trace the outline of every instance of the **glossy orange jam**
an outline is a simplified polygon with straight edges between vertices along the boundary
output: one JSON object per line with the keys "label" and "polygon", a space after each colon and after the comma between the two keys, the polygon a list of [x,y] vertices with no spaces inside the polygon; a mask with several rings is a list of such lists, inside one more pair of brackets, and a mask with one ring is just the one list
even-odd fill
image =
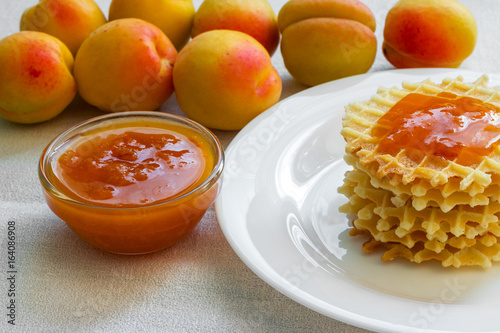
{"label": "glossy orange jam", "polygon": [[[46,200],[52,211],[69,225],[73,231],[90,244],[106,251],[124,254],[141,254],[160,250],[174,244],[194,228],[214,201],[219,191],[223,161],[222,148],[209,133],[175,121],[153,120],[146,117],[134,117],[129,121],[116,116],[117,121],[100,123],[76,134],[68,135],[62,142],[42,155],[42,172],[52,185],[43,187]],[[150,118],[157,116],[153,113]]]}
{"label": "glossy orange jam", "polygon": [[104,206],[119,207],[129,207],[146,205],[170,199],[188,191],[203,181],[211,170],[210,160],[212,157],[203,140],[186,128],[179,127],[175,130],[150,127],[135,127],[133,128],[116,128],[106,130],[88,140],[84,140],[67,149],[57,160],[54,166],[54,171],[62,186],[67,189],[71,196],[75,196],[80,200]]}
{"label": "glossy orange jam", "polygon": [[411,93],[399,101],[385,114],[378,121],[372,132],[373,137],[381,137],[379,152],[394,155],[404,149],[414,150],[439,157],[465,165],[471,165],[480,162],[482,156],[488,156],[498,144],[500,137],[500,111],[498,107],[475,98],[464,96],[458,96],[452,93],[444,92],[434,97],[416,93]]}

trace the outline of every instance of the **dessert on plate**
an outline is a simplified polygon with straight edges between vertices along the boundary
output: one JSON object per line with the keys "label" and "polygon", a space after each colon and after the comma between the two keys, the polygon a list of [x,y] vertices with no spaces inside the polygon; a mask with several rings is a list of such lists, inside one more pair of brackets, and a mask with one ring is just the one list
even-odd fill
{"label": "dessert on plate", "polygon": [[347,106],[341,133],[346,142],[345,161],[354,168],[346,173],[343,185],[338,190],[350,200],[339,209],[353,218],[351,236],[364,235],[368,238],[363,247],[363,251],[369,253],[383,248],[382,260],[387,261],[400,257],[418,263],[430,260],[439,260],[444,267],[479,266],[489,269],[494,261],[500,261],[500,147],[500,88],[488,86],[488,76],[482,76],[474,82],[464,82],[462,77],[444,79],[441,83],[435,83],[430,80],[416,83],[404,82],[401,88],[379,88],[376,94],[368,101],[353,103]]}

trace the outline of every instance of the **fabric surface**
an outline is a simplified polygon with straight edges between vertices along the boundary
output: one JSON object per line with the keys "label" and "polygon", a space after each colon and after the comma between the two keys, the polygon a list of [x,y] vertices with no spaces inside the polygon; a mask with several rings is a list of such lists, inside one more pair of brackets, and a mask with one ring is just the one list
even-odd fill
{"label": "fabric surface", "polygon": [[[104,253],[83,242],[58,218],[51,212],[43,199],[37,173],[37,163],[42,150],[55,136],[76,123],[102,113],[80,101],[76,101],[58,117],[45,123],[34,125],[18,125],[0,118],[0,309],[0,332],[349,332],[366,332],[362,329],[327,317],[309,309],[284,296],[261,280],[239,259],[225,239],[218,224],[213,206],[207,213],[195,230],[179,243],[164,251],[144,256],[121,256]],[[498,58],[500,50],[499,22],[500,0],[461,0],[475,15],[478,26],[478,42],[474,53],[462,64],[461,68],[487,73],[500,73]],[[19,30],[19,20],[24,9],[36,4],[38,0],[0,0],[0,39]],[[392,69],[381,53],[383,25],[387,11],[397,1],[365,0],[377,18],[378,53],[371,72]],[[278,48],[272,59],[283,80],[282,99],[307,88],[297,82],[288,74]],[[9,268],[8,247],[8,232],[14,224],[16,234],[15,259]],[[15,326],[8,324],[9,289],[14,286],[16,311]],[[173,95],[162,107],[163,111],[182,114]],[[215,131],[224,146],[228,145],[237,132]],[[277,14],[286,0],[269,0]],[[111,0],[96,1],[106,15]],[[194,0],[195,8],[199,7],[201,0]],[[16,279],[10,279],[13,270]]]}

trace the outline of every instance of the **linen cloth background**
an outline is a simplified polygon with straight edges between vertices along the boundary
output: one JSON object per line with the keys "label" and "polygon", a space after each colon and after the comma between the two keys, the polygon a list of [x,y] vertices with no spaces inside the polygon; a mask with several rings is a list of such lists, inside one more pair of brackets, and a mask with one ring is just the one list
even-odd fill
{"label": "linen cloth background", "polygon": [[[48,122],[30,126],[15,124],[0,118],[0,332],[306,332],[366,332],[361,328],[354,327],[319,314],[282,295],[257,277],[237,256],[224,238],[212,207],[194,231],[178,244],[162,252],[136,257],[119,256],[105,253],[93,248],[82,241],[59,219],[50,211],[43,199],[37,175],[37,163],[42,150],[53,137],[76,123],[102,113],[82,102],[76,102],[58,117]],[[460,0],[471,10],[478,24],[478,42],[474,53],[462,64],[461,68],[487,73],[500,73],[500,0]],[[15,221],[17,234],[16,263],[17,274],[16,289],[16,327],[7,324],[6,314],[8,282],[7,277],[7,221]],[[36,4],[38,0],[0,0],[0,39],[19,30],[19,20],[24,9]],[[370,72],[393,69],[381,53],[382,34],[385,16],[396,0],[364,0],[377,17],[378,54]],[[287,72],[278,48],[272,60],[283,81],[282,99],[307,88],[294,80]],[[182,114],[173,95],[162,107],[163,111]],[[226,148],[237,132],[215,131]],[[277,15],[286,0],[269,0]],[[106,16],[111,0],[96,0]],[[202,0],[194,0],[196,10]]]}

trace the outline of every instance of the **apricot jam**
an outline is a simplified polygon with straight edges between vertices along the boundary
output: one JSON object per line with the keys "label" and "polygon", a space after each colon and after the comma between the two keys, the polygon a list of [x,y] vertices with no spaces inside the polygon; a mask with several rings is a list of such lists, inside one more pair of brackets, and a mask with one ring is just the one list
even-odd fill
{"label": "apricot jam", "polygon": [[489,155],[498,144],[500,137],[500,111],[498,107],[475,98],[466,96],[458,96],[446,91],[435,96],[430,96],[417,93],[410,93],[399,101],[385,114],[377,121],[377,125],[372,129],[372,135],[381,139],[378,150],[380,153],[390,154],[394,156],[403,149],[418,151],[428,155],[432,155],[456,162],[463,165],[471,165],[479,163],[482,157]]}
{"label": "apricot jam", "polygon": [[108,129],[67,149],[54,163],[53,169],[61,186],[67,189],[68,194],[84,201],[106,206],[125,207],[146,205],[172,198],[188,191],[205,179],[210,170],[212,156],[206,146],[206,142],[200,139],[196,133],[190,133],[187,128],[165,129],[142,127]]}
{"label": "apricot jam", "polygon": [[161,250],[177,242],[194,228],[214,201],[219,192],[223,167],[223,150],[217,139],[204,127],[185,118],[158,112],[139,111],[110,114],[92,119],[61,134],[48,145],[40,159],[39,174],[46,201],[51,210],[85,241],[105,251],[123,254],[141,254]]}

